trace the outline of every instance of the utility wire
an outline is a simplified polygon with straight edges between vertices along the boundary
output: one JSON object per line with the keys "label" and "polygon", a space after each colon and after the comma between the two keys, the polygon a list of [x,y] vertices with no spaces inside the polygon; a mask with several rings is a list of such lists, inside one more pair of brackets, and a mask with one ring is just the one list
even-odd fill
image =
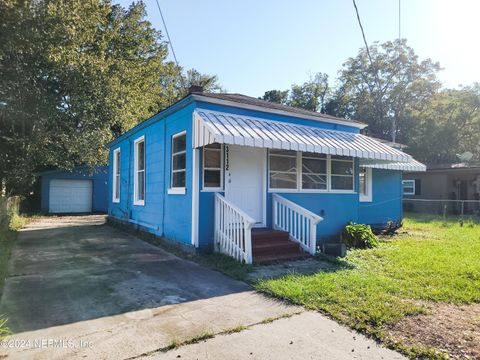
{"label": "utility wire", "polygon": [[181,73],[181,68],[177,59],[176,54],[174,50],[173,44],[170,37],[168,30],[159,1],[160,0],[156,0],[156,2],[161,18],[170,47],[171,48],[173,57],[177,67],[179,71],[181,85],[184,89],[185,87],[185,82],[183,77]]}
{"label": "utility wire", "polygon": [[179,63],[178,63],[177,59],[170,36],[168,30],[163,14],[158,0],[156,0],[156,2],[161,18],[163,25],[164,26],[168,41],[171,48],[174,59],[177,66],[178,67],[179,67]]}
{"label": "utility wire", "polygon": [[383,108],[381,100],[381,97],[382,91],[378,74],[378,70],[374,64],[372,59],[366,38],[364,30],[362,24],[357,6],[355,0],[352,0],[356,13],[359,26],[360,27],[363,39],[366,49],[367,55],[369,59],[369,61],[374,71],[374,75],[377,86],[379,91],[379,95],[377,99],[378,104],[380,108],[380,122],[382,122],[383,118]]}

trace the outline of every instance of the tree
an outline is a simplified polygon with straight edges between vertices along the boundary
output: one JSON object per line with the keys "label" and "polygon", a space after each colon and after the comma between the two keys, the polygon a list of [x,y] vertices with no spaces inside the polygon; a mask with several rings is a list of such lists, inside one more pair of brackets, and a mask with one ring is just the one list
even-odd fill
{"label": "tree", "polygon": [[297,107],[313,111],[321,112],[325,112],[325,101],[329,91],[328,79],[328,75],[323,73],[318,73],[315,76],[311,76],[309,80],[301,85],[292,85],[290,96],[288,103],[290,106]]}
{"label": "tree", "polygon": [[290,90],[280,91],[282,90],[274,90],[266,91],[260,99],[277,103],[319,112],[324,112],[327,98],[329,94],[328,74],[318,73],[314,76],[310,76],[310,79],[301,85],[293,84]]}
{"label": "tree", "polygon": [[370,48],[372,63],[370,62],[365,49],[361,49],[356,57],[348,59],[343,65],[339,78],[339,85],[332,98],[326,106],[326,110],[330,115],[360,120],[368,123],[368,133],[381,138],[391,140],[393,136],[399,141],[409,143],[409,133],[412,125],[411,120],[411,113],[421,108],[436,94],[440,87],[440,83],[437,78],[437,74],[441,66],[429,59],[420,61],[412,48],[408,47],[405,40],[398,40],[393,42],[386,42],[382,44],[374,43]]}
{"label": "tree", "polygon": [[480,84],[476,83],[471,86],[458,89],[446,89],[436,95],[421,109],[413,113],[413,124],[408,151],[419,160],[429,163],[446,163],[459,161],[456,155],[468,151],[474,154],[474,160],[480,160]]}
{"label": "tree", "polygon": [[107,160],[106,144],[117,136],[185,95],[188,82],[200,81],[213,90],[218,85],[216,77],[205,76],[192,69],[186,75],[174,63],[166,61],[167,49],[160,32],[154,29],[146,19],[145,5],[141,2],[134,3],[127,9],[106,0],[3,0],[0,4],[0,149],[4,155],[0,161],[0,178],[5,178],[10,191],[25,193],[33,182],[37,171],[52,167],[67,169],[79,164],[94,165],[105,164]]}
{"label": "tree", "polygon": [[282,91],[280,90],[268,90],[270,91],[266,91],[262,97],[260,97],[260,99],[268,101],[285,105],[288,103],[289,90]]}

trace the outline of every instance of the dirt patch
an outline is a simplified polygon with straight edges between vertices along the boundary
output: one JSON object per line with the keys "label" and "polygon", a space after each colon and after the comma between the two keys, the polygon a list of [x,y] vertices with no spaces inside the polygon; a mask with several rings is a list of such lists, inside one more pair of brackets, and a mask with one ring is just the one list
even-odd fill
{"label": "dirt patch", "polygon": [[432,347],[445,353],[454,359],[480,359],[480,304],[460,306],[449,304],[428,304],[429,314],[414,316],[397,323],[387,331],[394,340],[409,346],[423,346]]}

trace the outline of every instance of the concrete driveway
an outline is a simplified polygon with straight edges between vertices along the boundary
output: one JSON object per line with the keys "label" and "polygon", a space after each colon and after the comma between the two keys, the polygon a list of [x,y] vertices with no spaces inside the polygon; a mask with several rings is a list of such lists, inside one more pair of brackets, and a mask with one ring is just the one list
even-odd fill
{"label": "concrete driveway", "polygon": [[[251,329],[243,336],[254,336],[259,345],[271,346],[274,335],[262,342],[262,331],[270,333],[261,323],[266,319],[279,318],[295,313],[305,316],[305,310],[257,294],[246,284],[172,255],[135,237],[105,225],[103,216],[41,218],[20,232],[18,241],[13,251],[9,271],[0,305],[0,314],[5,314],[15,335],[1,343],[0,352],[12,358],[59,359],[68,358],[122,359],[163,354],[161,350],[175,342],[181,342],[206,333],[219,334],[229,328],[241,325]],[[330,340],[320,345],[313,342],[312,354],[325,352],[325,346],[360,346],[359,342],[345,343],[345,336],[355,336],[354,332],[339,326],[317,313],[307,312],[322,326],[310,329],[310,337],[321,336],[322,330]],[[372,341],[362,337],[361,345],[367,358],[398,359],[398,354],[379,347]],[[349,349],[335,352],[341,358],[359,358]],[[329,331],[332,325],[341,328],[335,332]],[[211,343],[213,347],[218,340],[216,336]],[[298,316],[296,322],[305,323]],[[187,357],[188,346],[182,356]]]}

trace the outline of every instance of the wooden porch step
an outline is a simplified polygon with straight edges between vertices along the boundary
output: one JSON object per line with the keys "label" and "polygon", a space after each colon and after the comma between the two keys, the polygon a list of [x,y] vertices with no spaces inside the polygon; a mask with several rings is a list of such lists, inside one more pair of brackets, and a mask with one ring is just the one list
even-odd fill
{"label": "wooden porch step", "polygon": [[301,248],[299,244],[289,239],[289,233],[284,231],[268,229],[252,229],[252,246],[253,262],[257,264],[262,263],[267,263],[279,261],[295,260],[305,258],[309,256],[309,254],[304,252]]}

